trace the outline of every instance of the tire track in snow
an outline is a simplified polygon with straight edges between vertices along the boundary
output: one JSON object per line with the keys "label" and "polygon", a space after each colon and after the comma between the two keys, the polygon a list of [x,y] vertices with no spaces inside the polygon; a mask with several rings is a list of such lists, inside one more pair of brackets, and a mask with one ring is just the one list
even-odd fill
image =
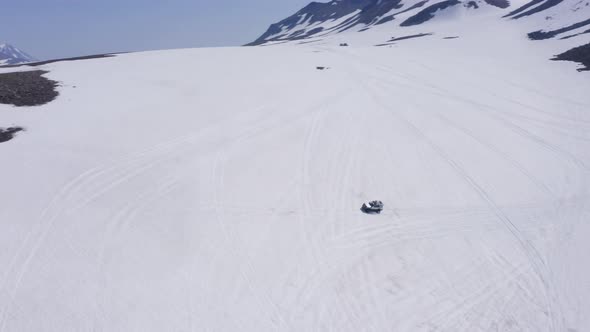
{"label": "tire track in snow", "polygon": [[[320,120],[320,113],[318,116],[318,112],[323,111],[325,107],[329,105],[335,100],[339,99],[340,96],[345,95],[348,90],[344,92],[339,92],[338,94],[324,98],[317,104],[315,104],[305,110],[303,113],[287,122],[288,123],[301,120],[312,116],[312,126],[308,132],[306,136],[310,142],[313,141],[313,137],[315,137],[316,128],[313,126],[317,126]],[[302,204],[305,206],[311,206],[310,199],[302,196]],[[311,157],[311,142],[307,146],[307,158],[303,158],[308,161]],[[302,226],[305,227],[304,219],[301,219],[303,215],[300,213],[298,213],[298,218],[300,218]],[[305,215],[310,217],[310,215],[306,210]],[[313,242],[311,239],[306,242]],[[302,166],[303,169],[308,166]],[[309,179],[309,175],[305,178]],[[311,208],[307,209],[307,210],[311,211]],[[246,136],[241,139],[247,138]],[[308,231],[307,234],[311,234]]]}
{"label": "tire track in snow", "polygon": [[[201,142],[203,138],[215,132],[219,128],[216,126],[210,126],[196,134],[191,134],[180,137],[181,139],[172,141],[172,146],[166,148],[162,151],[156,151],[156,155],[157,159],[149,163],[144,160],[139,160],[135,163],[128,166],[132,171],[123,168],[119,174],[114,174],[116,179],[108,179],[106,184],[102,185],[97,189],[93,188],[94,195],[91,196],[74,208],[74,210],[80,209],[112,189],[117,186],[138,175],[152,168],[160,163],[168,161],[189,151],[199,147],[194,145]],[[258,130],[263,126],[258,123],[258,119],[255,120],[256,125],[247,127],[244,131],[239,133],[239,137],[251,135],[250,131],[254,131]],[[226,125],[223,122],[220,126]]]}
{"label": "tire track in snow", "polygon": [[508,127],[512,129],[512,131],[519,135],[536,143],[547,150],[553,152],[558,155],[564,157],[572,162],[582,170],[586,172],[590,171],[590,168],[580,159],[570,152],[561,148],[558,146],[551,143],[523,128],[500,116],[488,114],[491,117],[504,124]]}
{"label": "tire track in snow", "polygon": [[[306,312],[308,312],[311,305],[317,305],[322,300],[318,299],[323,295],[318,290],[332,286],[337,276],[341,274],[344,267],[348,267],[357,266],[366,259],[367,254],[346,255],[342,254],[339,256],[333,255],[318,263],[314,269],[308,272],[310,276],[306,279],[307,283],[303,288],[304,292],[300,293],[295,307],[299,308],[300,313],[294,314],[296,317],[306,317]],[[354,326],[354,322],[351,316],[356,316],[356,313],[351,313],[350,306],[348,303],[338,303],[338,310],[342,311],[340,305],[346,306],[344,311],[349,323],[347,326]]]}
{"label": "tire track in snow", "polygon": [[[402,83],[393,82],[374,76],[379,82],[388,84],[392,86],[404,86],[410,89],[426,91],[430,94],[455,102],[459,101],[476,107],[475,109],[481,110],[485,109],[491,112],[482,112],[479,113],[492,118],[506,125],[514,132],[522,137],[534,142],[545,149],[554,153],[571,161],[580,168],[585,171],[589,171],[590,169],[583,161],[570,152],[556,145],[551,143],[523,128],[507,120],[504,116],[511,116],[510,112],[497,109],[463,96],[458,95],[455,93],[435,86],[426,82],[422,82],[415,86],[405,85]],[[430,90],[423,87],[430,87]]]}
{"label": "tire track in snow", "polygon": [[[90,168],[65,184],[57,193],[41,213],[41,219],[47,218],[58,203],[64,201],[68,201],[83,188],[89,185],[93,180],[102,175],[119,170],[126,167],[134,169],[136,165],[144,163],[145,159],[149,158],[154,154],[167,151],[172,146],[185,142],[196,135],[190,134],[181,136],[163,143],[161,143],[128,156],[124,156],[106,164]],[[38,222],[28,234],[23,242],[29,241],[35,228],[39,228],[42,222]],[[9,266],[14,266],[12,262]],[[4,288],[0,287],[0,290]]]}
{"label": "tire track in snow", "polygon": [[[452,101],[458,101],[472,105],[479,109],[485,109],[497,114],[493,115],[488,112],[482,112],[480,113],[508,125],[511,130],[522,137],[532,141],[544,148],[571,161],[585,171],[589,171],[590,169],[583,161],[570,152],[559,147],[549,142],[519,126],[505,119],[501,116],[515,116],[510,112],[490,107],[474,100],[455,93],[449,90],[434,85],[426,81],[417,79],[415,76],[405,75],[394,71],[390,71],[391,74],[404,79],[416,82],[414,86],[399,82],[392,82],[388,79],[377,76],[372,77],[381,83],[386,83],[394,87],[403,86],[411,90],[416,90],[423,91],[436,96]],[[544,113],[545,115],[553,113],[544,111],[527,105],[520,105],[530,110]],[[569,121],[574,121],[579,124],[579,118],[562,117]],[[502,98],[504,100],[511,102],[514,100]],[[585,123],[588,120],[581,120]]]}
{"label": "tire track in snow", "polygon": [[[176,155],[181,155],[207,135],[214,132],[215,127],[208,127],[198,133],[191,133],[183,135],[133,154],[117,159],[113,162],[92,168],[78,176],[64,186],[41,213],[39,220],[27,235],[11,261],[8,269],[7,276],[14,270],[17,261],[24,261],[16,274],[16,280],[10,294],[11,301],[0,311],[0,331],[3,331],[8,308],[12,305],[21,283],[31,261],[35,256],[56,221],[64,212],[72,214],[80,210],[91,202],[131,179],[137,177],[161,163],[169,160]],[[82,203],[70,202],[79,193],[86,189],[96,191],[90,198],[86,197]],[[92,188],[101,176],[106,176],[106,183],[101,185],[97,188]],[[7,278],[0,289],[4,290],[8,282]],[[77,204],[72,208],[66,208],[71,203]],[[20,259],[21,255],[26,255],[24,259]],[[26,256],[27,247],[29,252]]]}
{"label": "tire track in snow", "polygon": [[[367,315],[369,311],[377,314],[376,321],[372,320],[368,320],[370,324],[371,330],[377,331],[379,326],[387,326],[385,319],[387,315],[383,307],[378,305],[377,301],[378,297],[376,293],[376,289],[373,285],[376,278],[370,269],[371,263],[365,260],[360,265],[354,265],[359,268],[359,273],[362,285],[367,285],[368,290],[371,294],[370,299],[370,303],[371,307],[362,308],[352,306],[357,303],[354,299],[349,299],[345,302],[351,304],[349,312],[355,314],[356,321],[363,325],[363,321],[366,325],[367,320],[363,320],[359,310],[364,310],[363,315]],[[345,144],[348,158],[345,164],[343,175],[343,179],[339,183],[341,188],[353,188],[352,181],[353,168],[356,164],[356,161],[360,160],[359,155],[361,150],[360,137],[361,133],[359,132],[362,126],[358,126],[353,113],[349,114],[348,122],[354,125],[348,131],[348,137],[351,140]],[[345,199],[346,197],[345,192],[341,190],[340,193],[342,205],[339,209],[343,208],[347,206]],[[336,237],[337,232],[335,228],[331,234],[332,238]],[[334,225],[337,226],[337,216],[334,216]],[[334,251],[333,241],[330,241],[331,247]],[[348,284],[352,280],[345,279]],[[362,218],[359,214],[357,219]]]}
{"label": "tire track in snow", "polygon": [[[378,106],[383,109],[384,113],[390,115],[403,123],[407,124],[408,128],[429,145],[436,153],[440,157],[450,166],[451,166],[460,177],[473,188],[476,193],[484,200],[514,238],[534,269],[537,276],[544,285],[548,315],[552,324],[552,331],[561,331],[563,319],[560,311],[554,313],[553,302],[557,302],[557,297],[552,286],[547,278],[546,263],[538,251],[520,232],[520,231],[512,221],[499,207],[492,199],[490,195],[473,179],[463,167],[447,155],[445,151],[428,137],[422,131],[406,118],[397,112],[392,112],[366,84],[358,74],[358,82],[373,99]],[[560,315],[556,318],[554,315]]]}
{"label": "tire track in snow", "polygon": [[437,227],[433,222],[420,227],[412,226],[401,226],[383,225],[382,227],[352,235],[340,237],[333,239],[333,246],[339,248],[350,250],[370,250],[378,248],[384,245],[398,245],[403,242],[429,240],[448,237],[454,235],[468,233],[479,233],[485,231],[495,230],[499,228],[491,219],[487,223],[475,226],[469,225],[467,221],[463,222],[458,222],[457,225],[449,225],[447,221],[445,227]]}
{"label": "tire track in snow", "polygon": [[[352,129],[356,134],[346,136],[347,141],[341,143],[346,148],[342,150],[337,149],[331,149],[332,154],[327,155],[328,158],[335,158],[342,157],[338,160],[346,160],[345,164],[339,163],[330,163],[330,160],[325,158],[323,163],[338,167],[338,169],[327,172],[334,177],[332,183],[336,184],[332,192],[339,193],[332,198],[338,199],[345,204],[344,200],[345,196],[344,189],[350,187],[352,170],[357,155],[358,139],[358,135],[356,127]],[[319,287],[326,282],[326,278],[337,275],[338,271],[345,267],[351,268],[344,260],[338,267],[330,268],[327,272],[318,267],[307,277],[296,298],[294,307],[305,309],[316,295],[315,294]],[[336,308],[344,313],[345,317],[353,320],[348,323],[353,324],[354,317],[358,316],[353,305],[345,301],[340,301]],[[332,224],[332,234],[336,234],[335,226],[337,218],[336,209],[332,208],[327,214],[324,220],[328,221],[333,220]],[[331,256],[327,255],[330,251],[329,246],[323,258],[325,262],[329,261],[334,262],[338,260],[330,260]],[[317,129],[315,125],[312,125],[312,129],[307,133],[312,137],[316,135]],[[309,165],[311,152],[304,157],[304,165]],[[317,224],[314,229],[315,234],[324,229]],[[314,138],[307,139],[307,146],[313,146]],[[306,211],[312,211],[311,204],[307,204]],[[309,168],[304,166],[304,174],[309,173]],[[325,263],[315,263],[320,265]],[[356,211],[349,212],[354,214]]]}
{"label": "tire track in snow", "polygon": [[[216,154],[214,165],[214,174],[215,184],[214,203],[216,219],[221,226],[233,252],[234,256],[246,263],[247,273],[241,272],[242,277],[246,282],[253,294],[257,294],[257,290],[254,286],[254,283],[248,274],[254,274],[256,270],[252,263],[252,258],[245,252],[240,251],[234,244],[239,242],[237,236],[233,231],[225,222],[225,217],[219,201],[218,190],[224,186],[224,176],[223,165],[226,161],[221,159],[226,159],[226,152],[222,150]],[[265,311],[264,302],[273,309],[274,315],[279,321],[279,325],[276,327],[282,330],[286,329],[291,330],[290,324],[285,319],[278,305],[272,299],[268,293],[264,292],[262,303],[259,300],[260,309]],[[238,137],[235,141],[230,143],[225,149],[229,149],[238,145],[245,141],[268,131],[276,128],[274,125],[269,128],[262,126]]]}
{"label": "tire track in snow", "polygon": [[557,298],[552,292],[552,287],[546,278],[546,263],[538,251],[520,232],[520,231],[512,221],[496,204],[485,190],[459,165],[456,161],[452,159],[437,145],[432,141],[413,124],[407,120],[403,121],[407,121],[408,125],[415,130],[418,135],[424,138],[435,151],[441,157],[471,186],[490,207],[496,214],[499,220],[505,225],[507,230],[512,234],[527,257],[535,270],[538,277],[544,285],[549,297],[547,300],[548,310],[548,314],[552,322],[552,328],[555,332],[560,330],[556,325],[563,319],[554,317],[553,302]]}
{"label": "tire track in snow", "polygon": [[307,226],[306,222],[308,218],[307,211],[312,210],[312,205],[311,201],[314,200],[310,197],[311,183],[310,167],[312,156],[312,151],[317,134],[318,128],[324,115],[325,110],[322,106],[314,112],[311,118],[311,122],[304,141],[304,147],[302,160],[301,177],[300,199],[303,207],[303,212],[298,213],[299,220],[302,226],[302,230],[308,246],[311,250],[312,259],[317,263],[319,261],[318,256],[318,248],[315,243],[311,234],[312,233]]}
{"label": "tire track in snow", "polygon": [[[583,170],[587,170],[587,168],[583,162],[578,158],[574,155],[568,151],[562,149],[556,144],[549,143],[549,146],[543,144],[549,142],[535,142],[539,145],[544,145],[544,148],[558,155],[566,157],[566,159],[571,161],[578,166]],[[530,136],[526,138],[533,141],[535,141],[538,139],[545,140],[539,136],[535,137],[530,137]],[[557,324],[561,326],[562,322],[561,320],[558,320]],[[527,135],[527,133],[520,132],[521,136]],[[514,131],[519,129],[512,127],[514,128],[509,128]],[[494,110],[488,107],[490,110],[494,111]],[[507,114],[508,116],[507,112],[503,112]],[[555,328],[555,324],[553,327]],[[484,106],[486,105],[481,105]],[[522,129],[524,128],[519,128]]]}
{"label": "tire track in snow", "polygon": [[548,187],[533,175],[521,164],[516,160],[509,155],[490,143],[483,140],[479,138],[471,131],[453,122],[446,117],[441,114],[437,114],[438,118],[448,125],[460,131],[489,150],[490,150],[501,156],[504,160],[510,164],[521,173],[527,177],[530,181],[546,194],[552,198],[557,199],[555,193]]}
{"label": "tire track in snow", "polygon": [[[5,321],[8,311],[14,300],[26,271],[57,220],[65,210],[70,214],[76,212],[84,206],[77,206],[73,209],[67,209],[66,205],[77,193],[93,184],[96,178],[116,172],[121,168],[129,168],[154,154],[170,152],[171,147],[188,142],[193,135],[189,134],[155,146],[142,151],[129,157],[124,157],[114,163],[92,168],[77,177],[64,186],[41,213],[39,220],[27,234],[22,244],[13,257],[9,265],[6,279],[0,287],[0,291],[6,288],[8,283],[8,277],[16,268],[16,261],[24,261],[16,273],[14,284],[9,295],[10,299],[0,313],[0,331],[4,331]],[[119,184],[152,168],[161,160],[156,160],[130,172],[125,173],[108,184],[109,189],[115,187],[114,183]],[[102,195],[109,190],[102,190]]]}
{"label": "tire track in snow", "polygon": [[442,331],[447,330],[445,326],[465,315],[479,305],[488,300],[494,295],[514,281],[525,274],[527,270],[526,266],[521,265],[515,266],[508,263],[505,267],[501,268],[502,274],[491,279],[478,287],[475,291],[471,291],[468,296],[462,297],[462,301],[455,307],[444,310],[440,310],[427,318],[423,325],[430,326],[432,331]]}
{"label": "tire track in snow", "polygon": [[[385,231],[389,231],[398,230],[402,233],[409,229],[405,226],[400,226],[389,221],[385,222],[372,224],[351,229],[335,235],[331,240],[346,242],[350,241],[361,236],[369,236],[381,233]],[[436,220],[446,219],[451,217],[456,218],[460,217],[465,218],[473,216],[481,216],[489,214],[489,209],[474,208],[476,209],[458,209],[451,214],[445,215],[438,215],[434,218],[429,215],[421,216],[423,215],[407,216],[398,215],[398,219],[406,224],[411,224],[414,230],[421,230],[420,224],[415,223],[429,219],[435,219],[431,222],[423,222],[422,225],[430,225],[430,227],[424,226],[423,229],[431,229],[432,225],[434,225]],[[451,227],[458,230],[465,229],[476,229],[482,226],[468,224],[461,227]],[[463,221],[453,222],[457,224],[463,223]],[[437,213],[436,210],[431,213]],[[382,213],[382,216],[388,216]]]}
{"label": "tire track in snow", "polygon": [[[325,157],[323,162],[339,169],[329,171],[329,174],[334,174],[334,178],[332,182],[337,185],[332,192],[339,193],[332,198],[335,199],[340,198],[340,202],[346,205],[344,199],[345,197],[344,188],[350,187],[352,170],[358,154],[356,149],[358,146],[358,133],[354,130],[356,127],[352,130],[357,134],[347,136],[347,141],[341,144],[346,147],[344,150],[332,149],[333,154],[327,156],[329,157],[347,160],[344,164],[340,163],[331,163]],[[322,268],[316,268],[311,272],[302,286],[296,298],[294,307],[305,309],[316,295],[315,294],[321,285],[326,283],[327,279],[337,275],[339,270],[352,267],[343,259],[341,264],[326,271],[322,271]],[[353,320],[348,323],[353,324],[354,317],[359,316],[350,302],[340,301],[336,308],[345,314],[345,316]],[[329,210],[323,220],[332,221],[332,237],[336,232],[335,227],[339,217],[335,208]],[[328,262],[338,262],[338,260],[331,260],[329,253],[332,251],[328,246],[322,259],[323,263],[319,262],[315,264],[319,267]],[[324,228],[317,225],[315,229],[316,233]],[[358,211],[355,209],[346,214],[347,216]],[[311,207],[305,210],[310,211]],[[351,139],[349,144],[348,139]]]}
{"label": "tire track in snow", "polygon": [[[0,313],[0,332],[4,329],[6,315],[14,300],[29,265],[54,225],[59,216],[65,212],[71,214],[80,210],[90,203],[121,185],[155,167],[159,164],[168,161],[176,155],[181,155],[192,148],[194,144],[199,143],[207,136],[215,133],[217,126],[210,126],[198,132],[179,136],[165,142],[160,143],[129,156],[125,156],[105,164],[89,169],[62,187],[47,206],[41,213],[39,220],[28,233],[10,263],[6,273],[7,277],[0,287],[0,291],[4,290],[9,282],[8,278],[17,268],[14,285],[9,293],[10,299]],[[306,113],[293,112],[293,113],[279,119],[278,123],[289,123],[306,116]],[[70,202],[76,195],[85,190],[91,190],[95,192],[92,196],[86,198],[80,202]],[[106,177],[106,182],[94,187],[100,177]],[[15,267],[18,260],[23,262],[20,268]],[[336,96],[344,95],[347,91],[339,91]],[[72,203],[77,204],[72,208],[67,208],[67,205]],[[228,124],[224,122],[218,125],[223,126]],[[334,98],[330,96],[326,100]]]}
{"label": "tire track in snow", "polygon": [[[498,218],[513,235],[519,244],[525,254],[529,258],[531,265],[535,270],[538,277],[545,287],[547,299],[547,304],[551,310],[552,302],[556,300],[555,294],[552,293],[552,289],[541,270],[544,266],[545,262],[535,248],[519,233],[518,229],[501,209],[492,201],[490,196],[465,172],[459,164],[447,156],[445,152],[420,131],[416,126],[397,113],[395,117],[399,118],[410,126],[418,136],[423,138],[428,141],[432,148],[460,175],[470,184],[479,195],[483,198],[496,214]],[[385,105],[381,103],[368,87],[359,78],[359,82],[363,85],[364,89],[370,94],[378,105],[381,105],[384,110],[388,109]],[[573,158],[578,165],[583,167],[585,165],[579,163],[576,157],[560,149],[555,149],[552,151]],[[549,315],[552,322],[552,326],[555,331],[556,325],[562,323],[561,315],[558,320],[552,314],[549,309]]]}
{"label": "tire track in snow", "polygon": [[278,324],[273,321],[274,328],[281,330],[291,330],[288,324],[285,320],[281,311],[277,305],[266,291],[262,290],[263,296],[259,297],[260,290],[255,287],[253,281],[249,275],[253,275],[256,271],[252,263],[252,258],[247,254],[246,250],[241,250],[235,245],[240,242],[231,227],[228,226],[223,215],[222,208],[219,199],[219,190],[223,188],[225,180],[223,166],[224,153],[222,149],[215,157],[213,171],[214,187],[213,198],[215,211],[214,215],[217,222],[221,227],[224,234],[228,242],[229,248],[235,258],[236,256],[238,262],[243,262],[248,270],[245,272],[240,269],[240,274],[242,278],[246,283],[252,294],[256,299],[261,312],[265,312],[268,308],[272,309],[274,316],[279,320]]}
{"label": "tire track in snow", "polygon": [[[310,218],[309,210],[312,211],[311,185],[310,165],[312,158],[312,151],[316,138],[318,129],[329,103],[318,108],[311,117],[311,121],[305,136],[301,170],[301,183],[299,193],[303,211],[297,214],[302,233],[305,239],[305,247],[310,249],[309,251],[314,265],[319,267],[323,258],[320,257],[320,250],[316,243],[312,234],[317,233],[319,228],[317,224],[314,232],[306,225]],[[295,298],[293,307],[305,310],[305,304],[302,302],[313,281],[313,273],[305,279]],[[294,325],[300,315],[303,316],[303,312],[293,311],[289,318],[293,325]]]}
{"label": "tire track in snow", "polygon": [[[545,287],[548,296],[547,300],[548,310],[548,314],[553,324],[552,328],[555,332],[561,330],[556,327],[557,322],[552,307],[556,297],[552,293],[552,285],[550,285],[546,277],[546,263],[538,251],[520,232],[520,231],[512,221],[496,204],[485,190],[454,160],[449,157],[444,151],[425,136],[423,137],[430,142],[436,151],[448,164],[452,166],[461,177],[472,186],[477,193],[488,203],[490,207],[496,214],[498,218],[506,227],[516,240],[524,253],[528,258],[538,277]],[[423,135],[416,126],[415,128]],[[410,123],[411,127],[415,125]]]}
{"label": "tire track in snow", "polygon": [[[310,254],[315,266],[320,266],[320,262],[326,259],[320,257],[321,253],[320,247],[316,243],[315,238],[321,238],[321,231],[324,229],[319,225],[314,225],[313,231],[306,225],[313,215],[309,213],[316,210],[313,207],[311,171],[311,166],[313,155],[313,148],[318,138],[318,132],[321,127],[323,119],[328,111],[328,107],[334,103],[334,100],[339,100],[342,95],[325,99],[321,101],[318,105],[314,105],[311,109],[311,120],[305,135],[301,167],[301,183],[299,191],[299,198],[304,212],[298,212],[297,215],[301,231],[305,238],[306,248],[310,248]],[[310,288],[310,284],[313,280],[314,272],[307,276],[294,299],[295,304],[293,307],[302,308],[301,302],[304,295]],[[294,324],[299,314],[294,311],[290,316],[290,320]],[[331,218],[329,210],[326,211],[326,220]],[[294,282],[291,279],[285,282],[286,284]],[[312,234],[320,234],[314,237]],[[292,277],[296,275],[291,273]]]}
{"label": "tire track in snow", "polygon": [[[491,97],[497,99],[516,104],[522,107],[544,115],[572,122],[590,124],[590,118],[584,119],[583,116],[588,115],[585,111],[590,105],[590,104],[576,101],[564,98],[559,95],[548,96],[546,92],[542,92],[536,89],[513,83],[502,78],[502,82],[511,86],[534,93],[543,98],[549,99],[550,101],[557,100],[577,107],[580,111],[573,111],[568,108],[559,110],[567,114],[558,114],[554,112],[546,111],[534,106],[520,102],[502,95],[498,95],[492,91],[489,91]],[[412,75],[400,73],[396,68],[383,65],[376,67],[382,69],[387,73],[416,83],[416,89],[419,89],[425,85],[432,89],[448,95],[456,95],[446,89],[434,85],[429,82]],[[481,81],[469,81],[463,80],[458,82],[460,86],[477,86]],[[428,71],[437,72],[436,68],[428,67]],[[483,86],[479,91],[487,91]],[[387,81],[384,76],[379,80]],[[459,80],[459,77],[454,77],[453,80]]]}
{"label": "tire track in snow", "polygon": [[[99,280],[99,290],[96,297],[102,299],[102,304],[106,306],[106,284],[107,284],[105,272],[107,249],[115,234],[126,232],[130,221],[141,211],[158,199],[167,195],[177,187],[178,183],[178,179],[172,178],[160,182],[154,188],[141,193],[135,197],[135,199],[129,202],[121,209],[116,212],[112,217],[106,220],[106,230],[97,259],[97,269],[101,276]],[[106,321],[106,317],[101,320]]]}

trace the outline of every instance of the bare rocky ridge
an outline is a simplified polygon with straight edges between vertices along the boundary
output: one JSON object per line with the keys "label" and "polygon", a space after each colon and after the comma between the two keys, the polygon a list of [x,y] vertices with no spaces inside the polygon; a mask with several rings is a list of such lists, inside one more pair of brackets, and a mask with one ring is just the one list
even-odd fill
{"label": "bare rocky ridge", "polygon": [[[76,57],[66,58],[55,59],[42,61],[9,65],[0,66],[0,68],[9,68],[25,66],[33,66],[33,67],[59,62],[75,61],[84,60],[96,59],[112,57],[116,56],[116,54],[100,54],[96,55],[92,55]],[[116,53],[119,54],[124,54],[122,53]]]}

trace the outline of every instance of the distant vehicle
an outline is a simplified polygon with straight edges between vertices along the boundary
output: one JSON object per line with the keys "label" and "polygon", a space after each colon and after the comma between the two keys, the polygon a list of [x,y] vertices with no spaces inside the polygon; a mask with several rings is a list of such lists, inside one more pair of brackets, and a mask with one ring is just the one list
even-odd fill
{"label": "distant vehicle", "polygon": [[376,201],[367,202],[362,205],[361,210],[363,212],[369,214],[380,214],[383,209],[384,205],[382,201],[374,200]]}
{"label": "distant vehicle", "polygon": [[350,46],[346,43],[340,43],[340,45],[338,46],[345,47]]}

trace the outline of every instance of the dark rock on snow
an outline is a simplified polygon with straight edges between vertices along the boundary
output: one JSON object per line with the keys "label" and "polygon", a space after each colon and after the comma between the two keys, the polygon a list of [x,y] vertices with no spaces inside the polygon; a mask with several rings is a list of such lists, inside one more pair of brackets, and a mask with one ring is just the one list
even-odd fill
{"label": "dark rock on snow", "polygon": [[8,128],[0,128],[0,143],[2,143],[11,140],[17,132],[23,131],[24,129],[20,127],[10,127]]}
{"label": "dark rock on snow", "polygon": [[422,37],[432,35],[432,33],[422,33],[418,34],[399,37],[393,37],[385,43],[374,45],[377,46],[384,46],[393,45],[395,42],[404,40]]}
{"label": "dark rock on snow", "polygon": [[542,30],[532,32],[528,34],[528,37],[533,40],[542,40],[552,38],[560,34],[574,30],[584,26],[590,25],[590,19],[588,19],[559,29],[548,31],[540,31]]}
{"label": "dark rock on snow", "polygon": [[580,63],[586,66],[577,70],[580,71],[590,71],[590,43],[589,43],[569,50],[565,52],[554,57],[552,60],[559,61],[571,61]]}
{"label": "dark rock on snow", "polygon": [[509,7],[510,6],[510,2],[507,0],[484,0],[487,4],[500,8],[504,9]]}
{"label": "dark rock on snow", "polygon": [[427,7],[419,12],[415,15],[410,17],[406,20],[399,25],[401,26],[409,26],[418,25],[428,21],[434,17],[436,12],[456,5],[460,4],[461,2],[457,0],[448,0],[446,1],[440,2],[433,5]]}
{"label": "dark rock on snow", "polygon": [[535,14],[550,8],[562,2],[564,0],[532,0],[524,5],[512,11],[503,17],[510,17],[513,19],[517,19]]}
{"label": "dark rock on snow", "polygon": [[58,95],[56,88],[58,83],[42,76],[48,72],[37,70],[35,71],[19,72],[0,74],[0,104],[11,104],[15,106],[33,106],[42,105],[55,99]]}

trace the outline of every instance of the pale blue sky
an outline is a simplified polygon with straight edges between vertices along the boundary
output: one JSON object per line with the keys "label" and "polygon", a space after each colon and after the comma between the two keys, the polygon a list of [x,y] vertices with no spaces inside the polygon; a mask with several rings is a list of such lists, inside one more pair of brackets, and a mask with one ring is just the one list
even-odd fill
{"label": "pale blue sky", "polygon": [[8,0],[2,2],[0,14],[0,42],[7,42],[40,59],[47,59],[112,52],[191,47],[240,45],[254,40],[266,30],[268,25],[290,15],[312,0],[115,0]]}

